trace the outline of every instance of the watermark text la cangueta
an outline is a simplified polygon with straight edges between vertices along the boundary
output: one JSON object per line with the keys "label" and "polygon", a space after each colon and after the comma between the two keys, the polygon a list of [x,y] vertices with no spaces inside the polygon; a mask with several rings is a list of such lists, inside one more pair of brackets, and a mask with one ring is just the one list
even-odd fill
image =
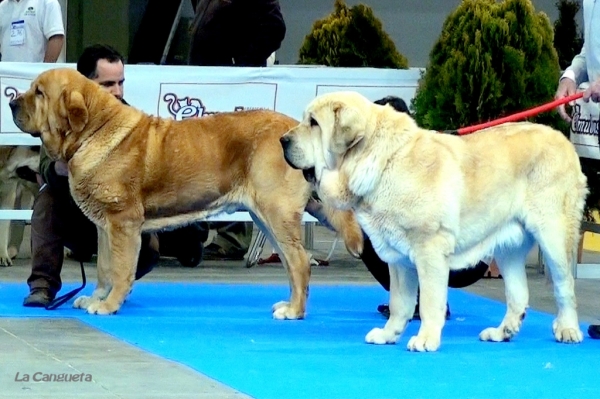
{"label": "watermark text la cangueta", "polygon": [[41,372],[29,373],[25,373],[17,372],[14,379],[15,382],[92,382],[92,375],[85,373],[45,373]]}

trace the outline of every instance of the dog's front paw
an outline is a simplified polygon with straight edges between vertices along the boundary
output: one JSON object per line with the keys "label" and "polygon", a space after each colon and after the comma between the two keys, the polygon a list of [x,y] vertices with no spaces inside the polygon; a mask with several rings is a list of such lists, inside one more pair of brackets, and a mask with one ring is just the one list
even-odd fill
{"label": "dog's front paw", "polygon": [[393,331],[380,328],[374,328],[365,336],[365,342],[371,344],[383,345],[386,344],[395,344],[398,338],[398,334],[395,334]]}
{"label": "dog's front paw", "polygon": [[583,334],[581,330],[576,326],[567,326],[561,323],[557,319],[553,323],[553,331],[555,338],[557,342],[566,343],[579,343],[583,341]]}
{"label": "dog's front paw", "polygon": [[285,301],[280,301],[276,303],[272,306],[272,311],[274,312],[281,308],[288,307],[289,307],[289,302]]}
{"label": "dog's front paw", "polygon": [[484,341],[501,342],[509,341],[519,333],[522,323],[522,321],[525,317],[525,313],[520,314],[516,313],[509,313],[498,327],[491,327],[483,330],[479,335],[480,340]]}
{"label": "dog's front paw", "polygon": [[86,296],[81,296],[77,298],[76,299],[73,304],[73,308],[82,309],[87,309],[93,301],[94,300],[92,297]]}
{"label": "dog's front paw", "polygon": [[427,352],[431,352],[436,351],[440,348],[441,340],[439,336],[427,335],[425,334],[422,334],[411,337],[406,348],[410,351]]}
{"label": "dog's front paw", "polygon": [[90,304],[87,308],[87,313],[91,314],[104,315],[108,315],[113,314],[117,312],[120,306],[111,305],[108,301],[95,301]]}
{"label": "dog's front paw", "polygon": [[479,337],[481,341],[502,342],[509,341],[516,332],[509,332],[507,329],[499,327],[498,328],[494,327],[489,327],[491,328],[487,328],[480,332]]}
{"label": "dog's front paw", "polygon": [[286,320],[286,319],[290,320],[301,319],[305,317],[304,312],[302,312],[292,308],[288,302],[284,301],[280,301],[273,305],[272,309],[273,311],[273,318],[280,320]]}

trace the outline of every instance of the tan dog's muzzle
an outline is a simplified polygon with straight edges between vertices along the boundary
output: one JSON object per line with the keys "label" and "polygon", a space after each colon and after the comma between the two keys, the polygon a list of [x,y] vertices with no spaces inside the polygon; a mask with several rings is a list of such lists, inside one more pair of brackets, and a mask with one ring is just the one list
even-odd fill
{"label": "tan dog's muzzle", "polygon": [[34,137],[40,137],[42,133],[35,131],[30,131],[26,128],[26,124],[22,117],[22,104],[24,100],[23,94],[18,94],[14,99],[9,102],[9,106],[11,109],[13,120],[16,126],[23,132],[28,133]]}

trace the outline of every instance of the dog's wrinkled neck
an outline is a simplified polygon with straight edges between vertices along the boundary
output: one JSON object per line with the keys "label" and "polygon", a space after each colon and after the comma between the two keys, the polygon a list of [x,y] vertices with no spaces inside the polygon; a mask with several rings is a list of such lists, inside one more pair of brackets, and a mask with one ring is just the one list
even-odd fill
{"label": "dog's wrinkled neck", "polygon": [[[81,148],[86,146],[87,142],[101,136],[104,140],[107,134],[114,134],[123,129],[128,129],[134,126],[124,126],[118,121],[125,120],[137,120],[137,118],[122,118],[117,115],[129,112],[140,112],[122,102],[111,94],[106,92],[100,92],[95,96],[89,96],[92,98],[86,100],[86,105],[90,114],[90,118],[82,131],[78,133],[72,132],[65,137],[65,142],[63,146],[63,155],[66,160],[70,160]],[[106,107],[106,102],[111,103]],[[113,102],[120,103],[117,105]]]}

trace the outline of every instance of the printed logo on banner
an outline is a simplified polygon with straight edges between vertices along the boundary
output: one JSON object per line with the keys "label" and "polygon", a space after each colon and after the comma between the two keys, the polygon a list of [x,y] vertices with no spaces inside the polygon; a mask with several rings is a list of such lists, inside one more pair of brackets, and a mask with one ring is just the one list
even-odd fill
{"label": "printed logo on banner", "polygon": [[9,102],[15,99],[19,94],[19,92],[17,88],[15,87],[7,86],[4,90],[4,96],[7,97]]}
{"label": "printed logo on banner", "polygon": [[275,109],[277,90],[277,85],[268,83],[214,84],[204,84],[162,83],[160,92],[158,108],[158,115],[162,117],[168,117],[178,120],[201,117],[217,113],[255,109]]}
{"label": "printed logo on banner", "polygon": [[570,141],[574,144],[579,156],[587,158],[600,159],[599,137],[600,127],[600,106],[596,103],[590,102],[586,103],[582,100],[578,99],[572,109],[572,120],[570,130]]}
{"label": "printed logo on banner", "polygon": [[[599,133],[599,129],[600,121],[598,118],[598,112],[595,112],[596,116],[592,114],[589,109],[585,110],[588,112],[582,112],[582,108],[581,104],[576,104],[573,108],[572,117],[571,130],[574,134],[581,135],[595,136],[598,137]],[[596,140],[596,146],[598,143]]]}
{"label": "printed logo on banner", "polygon": [[26,91],[29,86],[31,81],[26,79],[12,78],[2,77],[0,80],[0,133],[22,133],[15,125],[12,118],[12,113],[9,106],[9,102],[15,98],[21,92]]}
{"label": "printed logo on banner", "polygon": [[168,111],[175,120],[180,120],[199,117],[214,112],[207,111],[201,100],[198,98],[189,98],[191,97],[178,98],[176,94],[172,93],[168,93],[163,96],[163,100],[168,103]]}

